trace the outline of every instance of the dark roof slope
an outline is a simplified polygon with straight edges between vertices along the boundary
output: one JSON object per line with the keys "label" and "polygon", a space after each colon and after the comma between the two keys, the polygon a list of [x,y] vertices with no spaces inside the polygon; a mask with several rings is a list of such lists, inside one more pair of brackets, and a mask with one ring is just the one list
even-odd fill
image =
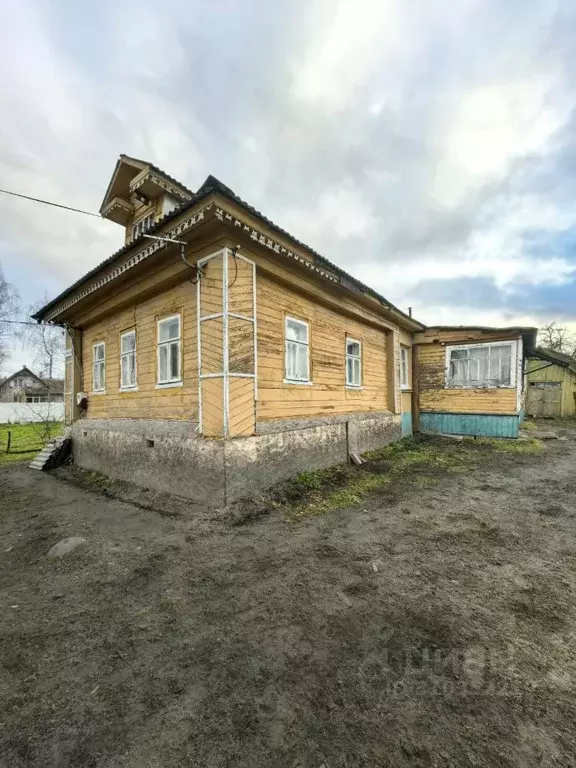
{"label": "dark roof slope", "polygon": [[576,373],[576,358],[570,355],[549,348],[538,346],[531,352],[530,357],[547,361],[563,367],[565,367]]}
{"label": "dark roof slope", "polygon": [[[324,266],[346,280],[360,291],[365,292],[375,298],[386,308],[400,315],[412,324],[424,329],[424,325],[405,313],[374,290],[358,280],[280,227],[238,196],[233,191],[214,176],[209,175],[191,199],[181,204],[163,217],[149,230],[147,234],[157,233],[161,227],[213,193],[217,193],[230,200],[268,225],[271,229],[288,238],[298,246],[306,250],[314,256],[318,265]],[[144,240],[146,236],[142,235],[135,240],[129,242],[78,280],[37,312],[32,317],[40,322],[48,311],[77,288],[129,250],[136,244]],[[148,163],[151,168],[155,167]],[[157,169],[161,173],[165,173]]]}

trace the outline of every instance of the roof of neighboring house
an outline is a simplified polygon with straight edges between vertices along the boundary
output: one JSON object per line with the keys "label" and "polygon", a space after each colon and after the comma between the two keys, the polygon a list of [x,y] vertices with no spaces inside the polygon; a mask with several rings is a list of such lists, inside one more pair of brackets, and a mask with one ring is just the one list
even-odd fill
{"label": "roof of neighboring house", "polygon": [[25,365],[21,369],[15,372],[0,382],[0,387],[12,380],[18,377],[23,376],[31,376],[38,380],[39,382],[43,383],[42,379]]}
{"label": "roof of neighboring house", "polygon": [[[37,375],[26,366],[23,366],[22,368],[4,379],[0,381],[0,388],[13,379],[20,377],[33,377],[40,384],[51,392],[57,394],[63,393],[64,389],[64,379],[45,379]],[[24,391],[31,388],[23,387]]]}
{"label": "roof of neighboring house", "polygon": [[538,346],[530,353],[530,357],[550,362],[562,367],[566,367],[576,374],[576,358],[570,355],[549,348]]}
{"label": "roof of neighboring house", "polygon": [[[355,278],[283,229],[241,198],[228,187],[215,177],[210,174],[205,180],[196,193],[191,193],[191,199],[184,202],[158,220],[155,225],[145,234],[155,234],[165,225],[199,202],[207,198],[213,193],[217,193],[230,200],[249,213],[258,218],[269,227],[281,235],[287,237],[296,245],[306,250],[315,257],[317,265],[326,267],[334,273],[347,281],[358,290],[368,294],[379,301],[384,307],[398,314],[414,327],[424,329],[424,325],[405,313],[374,290]],[[83,276],[32,316],[36,320],[40,322],[52,308],[88,280],[135,246],[141,243],[146,239],[144,233],[137,238],[127,243],[113,254]],[[145,164],[167,178],[172,178],[151,164]],[[176,182],[182,187],[181,182]]]}

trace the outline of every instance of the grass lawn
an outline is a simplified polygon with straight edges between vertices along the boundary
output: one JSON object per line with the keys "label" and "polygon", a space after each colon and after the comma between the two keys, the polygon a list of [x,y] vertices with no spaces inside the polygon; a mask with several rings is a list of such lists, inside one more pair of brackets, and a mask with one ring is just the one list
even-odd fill
{"label": "grass lawn", "polygon": [[[42,448],[50,438],[60,434],[62,427],[62,422],[11,424],[0,424],[0,465],[22,461],[31,460]],[[8,451],[9,438],[10,446]]]}

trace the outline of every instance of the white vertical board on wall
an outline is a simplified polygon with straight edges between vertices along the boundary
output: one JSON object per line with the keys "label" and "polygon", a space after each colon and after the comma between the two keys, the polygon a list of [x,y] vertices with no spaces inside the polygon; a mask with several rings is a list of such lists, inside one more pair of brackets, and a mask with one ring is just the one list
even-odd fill
{"label": "white vertical board on wall", "polygon": [[[227,247],[197,262],[202,274],[197,284],[198,377],[199,385],[199,425],[201,434],[228,437],[232,434],[248,433],[252,431],[248,422],[255,424],[255,403],[257,396],[257,351],[255,263]],[[252,394],[245,392],[245,386],[238,393],[245,403],[250,395],[253,405],[251,419],[231,408],[231,381],[236,383],[233,390],[238,390],[238,381],[243,379],[252,383]],[[221,402],[222,408],[220,419],[214,408],[215,402]]]}

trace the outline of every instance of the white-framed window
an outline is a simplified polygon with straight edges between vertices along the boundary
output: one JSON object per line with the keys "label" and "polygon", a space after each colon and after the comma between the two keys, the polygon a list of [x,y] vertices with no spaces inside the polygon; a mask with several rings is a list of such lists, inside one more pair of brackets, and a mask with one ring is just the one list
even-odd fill
{"label": "white-framed window", "polygon": [[93,392],[105,392],[105,342],[99,342],[93,345]]}
{"label": "white-framed window", "polygon": [[131,330],[120,334],[120,389],[135,389],[137,384],[136,379],[136,330]]}
{"label": "white-framed window", "polygon": [[353,387],[360,387],[362,382],[362,346],[360,341],[347,337],[346,340],[346,386]]}
{"label": "white-framed window", "polygon": [[309,336],[309,326],[307,322],[290,317],[286,317],[285,322],[285,378],[287,382],[295,382],[308,383],[310,379]]}
{"label": "white-framed window", "polygon": [[154,213],[149,213],[133,225],[132,232],[132,239],[136,239],[138,237],[151,229],[154,223]]}
{"label": "white-framed window", "polygon": [[402,346],[400,348],[400,363],[401,385],[401,389],[408,389],[410,385],[409,376],[409,348]]}
{"label": "white-framed window", "polygon": [[181,317],[179,313],[162,319],[158,321],[158,384],[168,384],[181,381]]}
{"label": "white-framed window", "polygon": [[517,345],[515,341],[504,342],[486,343],[468,345],[446,346],[446,388],[514,388],[516,383],[516,365]]}

